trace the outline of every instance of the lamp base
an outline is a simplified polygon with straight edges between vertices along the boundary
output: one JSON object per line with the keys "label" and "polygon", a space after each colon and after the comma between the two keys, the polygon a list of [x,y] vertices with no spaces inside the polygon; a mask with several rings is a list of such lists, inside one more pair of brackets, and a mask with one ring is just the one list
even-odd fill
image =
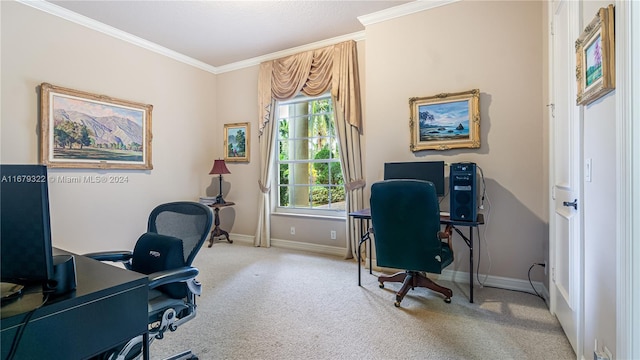
{"label": "lamp base", "polygon": [[220,174],[219,177],[219,193],[216,198],[216,204],[224,204],[225,202],[222,195],[222,174]]}

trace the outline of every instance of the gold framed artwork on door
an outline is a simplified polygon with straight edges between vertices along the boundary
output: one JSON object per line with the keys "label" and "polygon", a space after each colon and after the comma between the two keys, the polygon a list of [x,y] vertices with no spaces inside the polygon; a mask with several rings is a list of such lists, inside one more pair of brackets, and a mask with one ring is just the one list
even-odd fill
{"label": "gold framed artwork on door", "polygon": [[575,43],[576,57],[577,105],[585,105],[589,104],[615,89],[615,55],[614,16],[614,6],[610,5],[606,8],[600,8],[594,19],[586,27]]}
{"label": "gold framed artwork on door", "polygon": [[409,99],[410,111],[410,132],[411,139],[410,150],[414,152],[424,150],[447,150],[457,148],[480,148],[480,122],[479,101],[480,93],[479,88],[467,91],[454,93],[443,93],[426,97],[414,97]]}

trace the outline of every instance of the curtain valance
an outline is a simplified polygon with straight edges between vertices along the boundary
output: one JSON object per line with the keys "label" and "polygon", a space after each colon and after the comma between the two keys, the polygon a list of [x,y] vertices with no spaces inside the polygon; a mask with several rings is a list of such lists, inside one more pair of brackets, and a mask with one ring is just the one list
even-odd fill
{"label": "curtain valance", "polygon": [[361,129],[361,111],[356,49],[356,41],[347,41],[341,43],[317,49],[262,63],[260,67],[259,82],[260,100],[260,119],[259,130],[261,135],[265,125],[269,120],[272,100],[286,100],[292,98],[301,92],[308,96],[319,96],[331,88],[332,94],[351,125]]}

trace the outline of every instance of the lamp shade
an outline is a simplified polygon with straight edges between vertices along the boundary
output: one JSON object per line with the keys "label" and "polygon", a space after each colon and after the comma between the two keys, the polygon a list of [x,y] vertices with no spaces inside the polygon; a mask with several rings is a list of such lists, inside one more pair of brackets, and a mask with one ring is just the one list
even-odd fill
{"label": "lamp shade", "polygon": [[214,160],[214,163],[212,168],[209,174],[230,174],[230,172],[226,166],[224,160],[219,159],[221,160]]}

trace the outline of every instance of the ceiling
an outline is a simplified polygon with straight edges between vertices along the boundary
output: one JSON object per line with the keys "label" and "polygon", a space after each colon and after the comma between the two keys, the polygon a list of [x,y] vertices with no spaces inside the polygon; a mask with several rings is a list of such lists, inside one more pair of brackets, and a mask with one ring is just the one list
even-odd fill
{"label": "ceiling", "polygon": [[274,1],[195,1],[187,0],[145,1],[109,0],[91,1],[49,0],[45,3],[49,12],[56,12],[63,17],[80,19],[85,25],[101,28],[104,33],[115,30],[120,34],[169,50],[215,69],[246,60],[362,31],[365,26],[358,20],[358,16],[371,15],[412,2],[400,0],[388,1],[332,1],[322,0]]}

